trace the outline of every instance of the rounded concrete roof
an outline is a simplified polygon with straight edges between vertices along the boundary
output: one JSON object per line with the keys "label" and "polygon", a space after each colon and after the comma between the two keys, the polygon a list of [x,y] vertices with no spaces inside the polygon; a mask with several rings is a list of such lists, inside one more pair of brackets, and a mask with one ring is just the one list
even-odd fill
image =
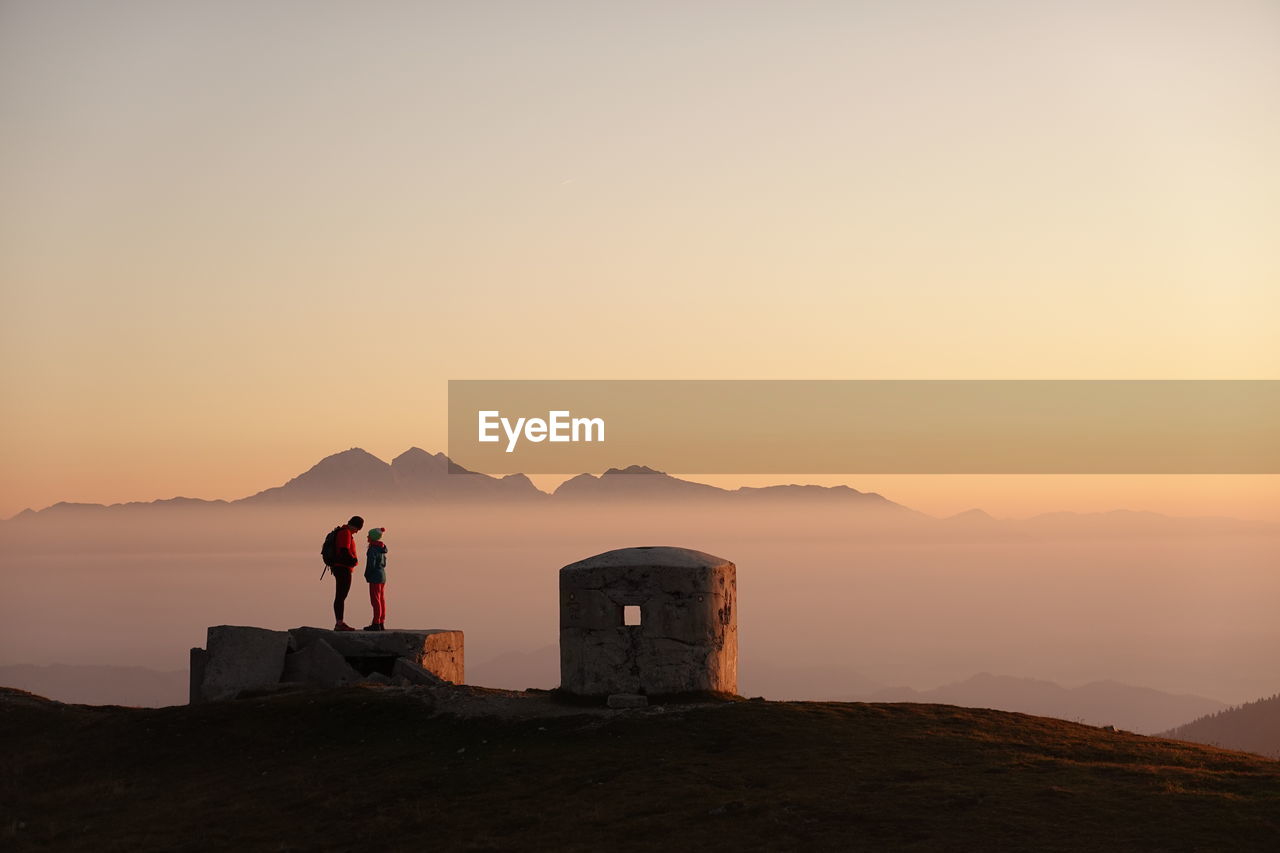
{"label": "rounded concrete roof", "polygon": [[650,567],[655,566],[692,569],[707,569],[734,565],[731,561],[696,550],[670,546],[641,546],[608,551],[562,567],[561,572],[588,571],[598,569],[637,566]]}

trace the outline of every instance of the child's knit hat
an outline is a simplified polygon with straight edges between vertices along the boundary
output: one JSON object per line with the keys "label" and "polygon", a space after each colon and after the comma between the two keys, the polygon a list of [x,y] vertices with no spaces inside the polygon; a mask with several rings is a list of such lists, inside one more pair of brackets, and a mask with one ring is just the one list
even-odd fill
{"label": "child's knit hat", "polygon": [[372,528],[367,535],[370,541],[377,541],[381,539],[382,535],[385,531],[385,527]]}

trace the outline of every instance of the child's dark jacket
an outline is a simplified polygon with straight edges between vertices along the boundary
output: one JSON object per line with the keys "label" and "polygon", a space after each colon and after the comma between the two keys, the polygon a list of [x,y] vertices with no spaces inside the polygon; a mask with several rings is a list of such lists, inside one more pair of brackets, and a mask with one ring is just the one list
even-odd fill
{"label": "child's dark jacket", "polygon": [[380,541],[374,541],[369,543],[366,555],[365,580],[370,583],[386,583],[387,546]]}

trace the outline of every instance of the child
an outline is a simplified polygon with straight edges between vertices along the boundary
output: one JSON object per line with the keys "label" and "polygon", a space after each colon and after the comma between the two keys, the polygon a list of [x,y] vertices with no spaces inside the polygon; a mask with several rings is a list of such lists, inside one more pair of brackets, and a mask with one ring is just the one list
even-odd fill
{"label": "child", "polygon": [[386,580],[386,560],[387,548],[382,539],[385,528],[380,527],[371,529],[367,536],[369,542],[366,558],[365,578],[369,585],[370,600],[373,610],[373,622],[362,630],[383,632],[386,613],[384,592]]}

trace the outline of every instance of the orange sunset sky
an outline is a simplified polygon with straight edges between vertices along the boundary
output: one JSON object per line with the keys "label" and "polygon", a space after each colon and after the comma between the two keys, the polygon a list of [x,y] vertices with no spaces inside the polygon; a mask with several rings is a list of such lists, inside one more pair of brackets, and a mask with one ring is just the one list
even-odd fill
{"label": "orange sunset sky", "polygon": [[[208,3],[0,1],[0,384],[6,405],[0,455],[0,517],[61,500],[109,502],[183,496],[237,498],[286,480],[326,455],[359,445],[387,460],[412,445],[443,451],[449,378],[1189,378],[1280,379],[1280,5],[1264,0],[788,2]],[[1280,477],[895,477],[805,477],[875,490],[929,513],[983,507],[997,515],[1123,507],[1280,520]],[[725,486],[772,479],[704,477]]]}

